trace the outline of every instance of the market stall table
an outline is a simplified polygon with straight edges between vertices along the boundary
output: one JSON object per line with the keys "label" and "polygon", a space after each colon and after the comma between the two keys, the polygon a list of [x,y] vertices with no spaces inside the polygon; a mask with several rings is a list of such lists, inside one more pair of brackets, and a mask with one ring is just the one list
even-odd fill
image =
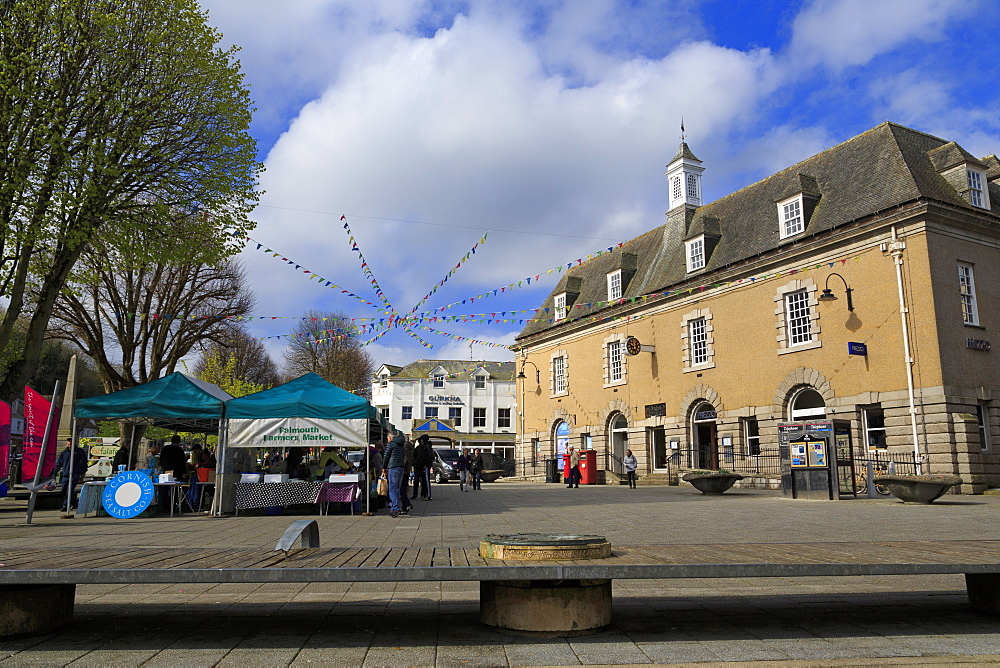
{"label": "market stall table", "polygon": [[321,501],[353,501],[356,494],[357,484],[353,482],[347,483],[331,483],[323,481],[290,481],[275,483],[259,483],[241,482],[236,484],[236,515],[241,510],[302,504],[315,504]]}

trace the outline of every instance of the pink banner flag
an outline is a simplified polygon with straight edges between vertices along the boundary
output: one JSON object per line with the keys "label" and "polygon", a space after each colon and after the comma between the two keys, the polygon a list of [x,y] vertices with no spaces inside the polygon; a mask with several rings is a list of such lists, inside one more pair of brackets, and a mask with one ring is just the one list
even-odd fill
{"label": "pink banner flag", "polygon": [[8,478],[9,474],[10,434],[11,436],[11,415],[10,406],[6,403],[0,400],[0,481],[4,481]]}
{"label": "pink banner flag", "polygon": [[[22,481],[33,480],[35,475],[41,451],[41,447],[51,406],[51,402],[29,387],[25,387],[25,401],[24,410],[25,422],[23,442]],[[40,480],[44,480],[52,476],[57,454],[57,429],[59,421],[59,412],[57,407],[54,411]]]}

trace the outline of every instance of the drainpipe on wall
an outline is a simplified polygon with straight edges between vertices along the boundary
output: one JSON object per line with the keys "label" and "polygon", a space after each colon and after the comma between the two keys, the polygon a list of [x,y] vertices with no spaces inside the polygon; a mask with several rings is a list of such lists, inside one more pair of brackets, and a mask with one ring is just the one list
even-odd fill
{"label": "drainpipe on wall", "polygon": [[908,387],[908,397],[916,472],[919,476],[922,472],[921,458],[918,441],[913,373],[914,360],[911,354],[908,325],[908,310],[906,303],[902,277],[903,253],[906,243],[898,238],[896,227],[891,227],[892,239],[887,249],[894,261],[898,290],[904,349],[904,358]]}

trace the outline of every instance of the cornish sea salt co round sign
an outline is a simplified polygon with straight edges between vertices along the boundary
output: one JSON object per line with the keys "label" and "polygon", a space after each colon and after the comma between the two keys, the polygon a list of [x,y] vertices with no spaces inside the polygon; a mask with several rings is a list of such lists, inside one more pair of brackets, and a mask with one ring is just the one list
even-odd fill
{"label": "cornish sea salt co round sign", "polygon": [[154,495],[154,489],[151,478],[147,474],[137,471],[127,471],[119,474],[108,481],[102,496],[102,506],[110,516],[122,519],[127,519],[135,517],[147,509],[151,503]]}

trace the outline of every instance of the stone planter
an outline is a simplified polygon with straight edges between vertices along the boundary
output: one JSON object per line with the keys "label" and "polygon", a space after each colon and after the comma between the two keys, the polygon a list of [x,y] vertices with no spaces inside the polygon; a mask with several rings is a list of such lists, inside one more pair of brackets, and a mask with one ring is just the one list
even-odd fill
{"label": "stone planter", "polygon": [[929,504],[944,494],[950,487],[962,484],[962,479],[954,475],[882,475],[874,477],[874,482],[888,488],[891,494],[902,501],[916,503]]}
{"label": "stone planter", "polygon": [[690,483],[698,490],[705,494],[721,494],[732,487],[736,481],[744,479],[742,475],[728,472],[692,472],[683,476],[683,480]]}

